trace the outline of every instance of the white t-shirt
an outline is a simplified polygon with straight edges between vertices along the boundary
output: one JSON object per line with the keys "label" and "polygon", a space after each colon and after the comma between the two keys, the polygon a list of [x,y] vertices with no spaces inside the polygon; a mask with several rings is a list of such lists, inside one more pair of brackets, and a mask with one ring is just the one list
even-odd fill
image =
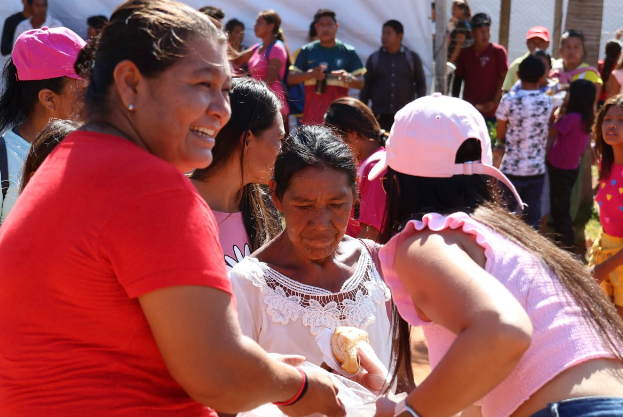
{"label": "white t-shirt", "polygon": [[3,134],[7,150],[7,156],[9,180],[10,184],[6,196],[4,200],[0,191],[0,224],[4,221],[13,207],[18,197],[22,179],[23,166],[31,145],[31,144],[16,134],[11,129]]}
{"label": "white t-shirt", "polygon": [[[34,29],[31,22],[32,17],[19,23],[16,28],[13,43],[14,44],[18,37],[23,33],[29,30]],[[64,26],[61,22],[53,17],[48,13],[44,22],[41,27],[55,28]]]}
{"label": "white t-shirt", "polygon": [[357,264],[355,273],[344,283],[340,292],[342,301],[335,302],[336,294],[321,288],[302,284],[281,274],[253,257],[247,257],[235,266],[228,274],[231,280],[237,304],[238,317],[243,334],[253,339],[268,352],[303,355],[307,361],[320,366],[324,360],[315,338],[324,329],[334,329],[340,326],[353,326],[368,331],[371,346],[383,364],[389,368],[392,339],[386,303],[390,298],[390,291],[379,275],[372,259],[366,248],[362,246],[361,255]]}

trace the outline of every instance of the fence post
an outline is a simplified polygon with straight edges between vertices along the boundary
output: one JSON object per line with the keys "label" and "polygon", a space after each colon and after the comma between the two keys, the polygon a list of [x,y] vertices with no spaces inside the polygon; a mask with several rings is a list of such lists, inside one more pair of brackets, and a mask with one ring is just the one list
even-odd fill
{"label": "fence post", "polygon": [[503,46],[508,52],[509,38],[510,22],[511,4],[511,0],[501,0],[500,16],[499,27],[499,33],[498,40],[499,44]]}
{"label": "fence post", "polygon": [[557,59],[560,58],[559,48],[560,40],[562,32],[563,8],[563,0],[555,0],[554,21],[553,35],[551,44],[552,56]]}
{"label": "fence post", "polygon": [[446,13],[446,0],[435,0],[435,6],[436,20],[435,18],[436,33],[433,51],[434,69],[434,91],[439,92],[443,94],[447,94],[447,69],[446,65],[447,61],[447,35],[446,37],[448,16]]}

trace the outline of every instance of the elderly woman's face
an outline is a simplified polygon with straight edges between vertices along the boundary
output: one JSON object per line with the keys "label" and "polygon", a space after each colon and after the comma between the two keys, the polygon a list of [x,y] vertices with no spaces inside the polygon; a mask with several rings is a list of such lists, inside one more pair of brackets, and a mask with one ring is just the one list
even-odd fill
{"label": "elderly woman's face", "polygon": [[287,237],[302,255],[312,260],[319,260],[329,257],[334,251],[345,233],[354,201],[353,189],[349,183],[347,174],[330,168],[320,167],[310,167],[299,172],[291,179],[289,187],[284,194],[282,200],[275,199],[275,204],[285,217]]}
{"label": "elderly woman's face", "polygon": [[140,98],[135,111],[131,113],[133,124],[145,146],[151,153],[170,163],[183,172],[188,172],[196,168],[206,168],[212,161],[212,149],[215,143],[214,139],[219,130],[228,122],[231,114],[229,99],[229,93],[231,86],[231,74],[225,51],[225,45],[219,45],[205,39],[198,39],[189,43],[190,53],[155,77],[148,79],[147,86]]}

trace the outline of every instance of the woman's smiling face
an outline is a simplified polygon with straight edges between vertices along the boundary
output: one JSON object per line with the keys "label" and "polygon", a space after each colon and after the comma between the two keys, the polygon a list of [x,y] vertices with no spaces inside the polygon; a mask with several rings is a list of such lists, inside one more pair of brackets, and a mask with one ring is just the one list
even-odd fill
{"label": "woman's smiling face", "polygon": [[231,74],[224,44],[218,44],[199,38],[189,43],[189,54],[153,78],[148,78],[146,91],[131,116],[135,128],[146,148],[153,154],[170,163],[183,172],[188,172],[196,168],[206,168],[212,161],[212,149],[215,143],[214,138],[218,132],[229,120],[231,113],[229,101],[229,91],[231,87]]}

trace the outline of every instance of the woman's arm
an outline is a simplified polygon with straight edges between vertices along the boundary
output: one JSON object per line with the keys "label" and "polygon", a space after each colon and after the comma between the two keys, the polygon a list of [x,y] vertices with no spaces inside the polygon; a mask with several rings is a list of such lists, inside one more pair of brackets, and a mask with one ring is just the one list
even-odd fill
{"label": "woman's arm", "polygon": [[618,81],[615,76],[611,75],[608,80],[606,88],[607,98],[609,98],[619,94],[621,87]]}
{"label": "woman's arm", "polygon": [[233,63],[237,66],[248,64],[249,61],[251,57],[255,51],[258,47],[259,46],[255,45],[241,52],[240,53],[238,57],[232,60]]}
{"label": "woman's arm", "polygon": [[[515,298],[497,279],[486,272],[481,266],[485,262],[481,247],[459,230],[439,233],[429,232],[419,233],[407,239],[399,245],[395,259],[395,269],[417,307],[422,311],[423,315],[457,335],[456,340],[432,372],[408,397],[407,402],[415,410],[425,416],[451,416],[469,407],[490,391],[510,374],[530,345],[532,332],[532,327],[529,317]],[[482,258],[477,264],[473,258],[477,255]]]}
{"label": "woman's arm", "polygon": [[276,81],[281,82],[280,71],[281,67],[286,64],[284,62],[278,59],[271,59],[268,63],[266,79],[264,81],[269,85]]}
{"label": "woman's arm", "polygon": [[610,273],[623,264],[623,248],[615,254],[612,257],[601,263],[591,267],[591,272],[596,280],[600,283],[607,278]]}
{"label": "woman's arm", "polygon": [[[271,358],[253,341],[241,335],[231,296],[217,289],[199,286],[176,286],[153,291],[139,297],[139,301],[167,367],[173,377],[195,401],[225,413],[233,413],[252,409],[267,402],[284,402],[294,397],[301,387],[302,377],[297,369]],[[335,396],[337,392],[329,377],[320,372],[308,371],[308,391],[296,404],[286,407],[288,415],[296,416],[319,412],[332,416],[343,416],[345,411]]]}

